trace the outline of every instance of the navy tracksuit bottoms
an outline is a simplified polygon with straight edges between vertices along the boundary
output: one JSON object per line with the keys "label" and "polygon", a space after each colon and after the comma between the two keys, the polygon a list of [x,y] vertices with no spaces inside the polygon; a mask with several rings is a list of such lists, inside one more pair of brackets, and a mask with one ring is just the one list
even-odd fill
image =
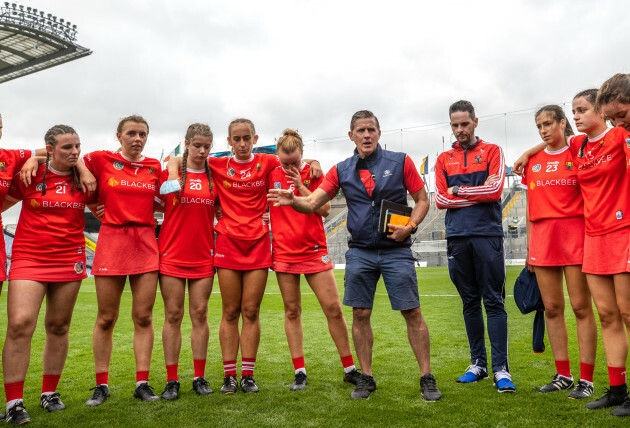
{"label": "navy tracksuit bottoms", "polygon": [[447,238],[447,250],[449,274],[458,291],[463,303],[463,314],[471,355],[471,363],[481,367],[487,367],[484,321],[481,305],[482,299],[486,312],[488,333],[491,345],[492,371],[496,372],[503,369],[509,371],[508,358],[508,340],[507,313],[505,309],[505,280],[506,276],[504,254],[503,236],[469,236]]}

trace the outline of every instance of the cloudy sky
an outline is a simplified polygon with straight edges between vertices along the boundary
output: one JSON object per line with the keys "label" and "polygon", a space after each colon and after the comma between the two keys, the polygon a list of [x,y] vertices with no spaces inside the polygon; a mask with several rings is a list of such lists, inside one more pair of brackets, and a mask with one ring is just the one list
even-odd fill
{"label": "cloudy sky", "polygon": [[509,164],[528,146],[538,141],[532,111],[545,104],[569,102],[577,91],[598,86],[614,73],[630,71],[625,43],[629,29],[620,23],[618,16],[627,16],[627,0],[493,1],[259,1],[188,0],[184,2],[147,0],[71,1],[32,0],[21,4],[49,12],[78,24],[78,43],[93,50],[91,56],[0,85],[0,108],[4,121],[3,148],[43,146],[43,133],[54,123],[72,124],[80,134],[84,151],[118,148],[114,130],[120,118],[136,112],[146,117],[151,127],[145,154],[154,158],[181,142],[188,124],[198,121],[210,124],[215,134],[215,149],[224,149],[228,122],[237,116],[253,119],[262,144],[272,144],[285,127],[297,128],[307,143],[305,156],[320,158],[325,169],[349,155],[353,146],[347,135],[351,115],[358,109],[370,109],[379,117],[383,134],[381,141],[387,148],[410,153],[418,165],[427,153],[434,158],[452,138],[447,123],[447,106],[459,99],[472,100],[481,119],[478,135],[505,148]]}

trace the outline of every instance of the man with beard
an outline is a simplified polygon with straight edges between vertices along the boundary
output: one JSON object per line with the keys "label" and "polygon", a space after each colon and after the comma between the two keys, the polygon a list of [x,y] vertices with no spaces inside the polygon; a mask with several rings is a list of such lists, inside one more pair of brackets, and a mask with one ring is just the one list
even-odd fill
{"label": "man with beard", "polygon": [[435,165],[436,179],[435,201],[438,208],[447,210],[446,225],[447,250],[449,274],[459,293],[463,303],[463,314],[471,355],[471,364],[456,382],[461,383],[472,383],[488,378],[484,320],[481,305],[482,298],[486,311],[489,337],[491,344],[492,368],[494,375],[494,384],[500,392],[515,392],[515,387],[509,374],[507,315],[504,304],[505,294],[505,273],[501,199],[505,175],[505,165],[503,153],[500,147],[486,142],[474,135],[478,124],[473,105],[468,101],[460,100],[451,105],[449,109],[451,129],[457,140],[452,148],[439,156]]}

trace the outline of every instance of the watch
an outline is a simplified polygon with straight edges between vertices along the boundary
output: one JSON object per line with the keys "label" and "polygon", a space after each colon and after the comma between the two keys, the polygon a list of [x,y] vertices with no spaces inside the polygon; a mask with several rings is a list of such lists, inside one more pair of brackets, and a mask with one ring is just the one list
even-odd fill
{"label": "watch", "polygon": [[406,225],[408,225],[412,226],[411,236],[417,232],[418,227],[415,223],[410,220],[409,220]]}
{"label": "watch", "polygon": [[460,186],[454,186],[452,190],[452,192],[454,196],[458,196],[458,191]]}

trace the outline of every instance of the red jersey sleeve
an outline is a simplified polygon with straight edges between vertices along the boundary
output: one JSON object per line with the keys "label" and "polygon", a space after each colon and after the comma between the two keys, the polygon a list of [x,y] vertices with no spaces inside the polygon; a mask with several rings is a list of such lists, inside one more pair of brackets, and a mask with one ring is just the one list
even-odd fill
{"label": "red jersey sleeve", "polygon": [[275,155],[264,153],[259,154],[262,158],[262,159],[266,161],[266,168],[267,166],[266,175],[270,172],[275,168],[279,166],[281,166],[281,164],[277,155]]}
{"label": "red jersey sleeve", "polygon": [[499,146],[495,145],[486,145],[491,151],[489,158],[490,165],[489,168],[489,175],[499,175],[499,180],[493,184],[468,187],[470,186],[461,186],[457,192],[459,196],[472,201],[476,201],[480,203],[493,202],[499,201],[502,194],[505,178],[505,162],[502,150]]}
{"label": "red jersey sleeve", "polygon": [[83,156],[83,160],[86,166],[94,176],[98,179],[100,174],[102,170],[103,164],[105,161],[105,155],[109,152],[103,151],[94,151]]}
{"label": "red jersey sleeve", "polygon": [[417,170],[414,163],[410,157],[406,155],[404,166],[404,180],[405,186],[410,194],[414,194],[423,188],[425,184]]}
{"label": "red jersey sleeve", "polygon": [[24,198],[25,187],[20,178],[19,174],[18,172],[13,179],[9,188],[7,196],[15,200],[23,200]]}
{"label": "red jersey sleeve", "polygon": [[448,193],[448,188],[446,176],[447,173],[445,169],[444,160],[448,154],[448,152],[444,152],[437,158],[435,169],[435,199],[436,205],[439,209],[456,208],[460,208],[475,205],[476,201],[470,201],[466,199],[449,194]]}
{"label": "red jersey sleeve", "polygon": [[335,164],[326,174],[324,178],[319,187],[327,193],[330,199],[333,199],[339,191],[340,187],[338,179],[338,175],[336,166]]}
{"label": "red jersey sleeve", "polygon": [[35,155],[35,151],[29,150],[17,149],[19,150],[8,150],[7,152],[11,155],[13,164],[15,165],[14,171],[18,171],[21,170],[25,163],[28,159]]}

